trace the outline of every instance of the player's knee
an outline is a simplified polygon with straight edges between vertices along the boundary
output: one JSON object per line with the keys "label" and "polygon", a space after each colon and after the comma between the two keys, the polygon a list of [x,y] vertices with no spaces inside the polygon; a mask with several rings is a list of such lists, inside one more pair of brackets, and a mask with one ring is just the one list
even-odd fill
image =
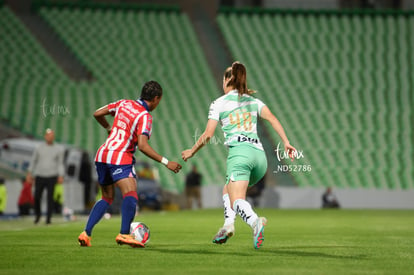
{"label": "player's knee", "polygon": [[113,198],[106,197],[102,196],[102,200],[106,201],[110,206],[113,202]]}
{"label": "player's knee", "polygon": [[123,198],[128,197],[128,196],[133,197],[138,200],[138,196],[136,191],[130,191],[126,193],[123,195]]}

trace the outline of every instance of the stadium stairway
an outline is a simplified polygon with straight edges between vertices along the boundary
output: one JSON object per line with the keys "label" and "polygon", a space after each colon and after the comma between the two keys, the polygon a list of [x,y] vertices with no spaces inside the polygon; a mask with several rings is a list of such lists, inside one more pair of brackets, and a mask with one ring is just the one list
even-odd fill
{"label": "stadium stairway", "polygon": [[89,81],[93,79],[93,75],[76,57],[59,37],[55,33],[50,27],[38,14],[26,11],[14,10],[14,14],[23,22],[26,27],[45,49],[47,52],[69,77],[76,81],[86,80]]}

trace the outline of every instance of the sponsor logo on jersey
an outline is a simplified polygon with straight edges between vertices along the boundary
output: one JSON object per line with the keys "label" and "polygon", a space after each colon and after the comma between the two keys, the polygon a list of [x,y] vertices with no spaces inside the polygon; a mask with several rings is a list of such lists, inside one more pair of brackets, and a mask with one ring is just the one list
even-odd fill
{"label": "sponsor logo on jersey", "polygon": [[245,136],[238,136],[237,141],[240,142],[247,142],[251,143],[258,144],[258,139],[254,138],[252,138]]}
{"label": "sponsor logo on jersey", "polygon": [[117,126],[122,129],[125,130],[126,130],[127,126],[125,122],[120,120],[117,121]]}
{"label": "sponsor logo on jersey", "polygon": [[124,171],[123,170],[122,168],[119,168],[115,170],[112,175],[115,175],[120,174]]}

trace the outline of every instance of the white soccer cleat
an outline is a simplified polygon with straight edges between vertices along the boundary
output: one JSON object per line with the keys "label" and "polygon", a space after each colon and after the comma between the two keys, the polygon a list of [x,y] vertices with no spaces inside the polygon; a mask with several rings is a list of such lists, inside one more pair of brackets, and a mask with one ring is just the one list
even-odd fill
{"label": "white soccer cleat", "polygon": [[214,237],[212,242],[218,244],[224,244],[229,238],[233,236],[235,231],[234,224],[230,224],[219,229],[218,233]]}
{"label": "white soccer cleat", "polygon": [[254,222],[253,227],[253,241],[254,247],[255,249],[259,249],[263,244],[264,240],[264,227],[266,226],[267,220],[267,219],[263,217],[260,217]]}

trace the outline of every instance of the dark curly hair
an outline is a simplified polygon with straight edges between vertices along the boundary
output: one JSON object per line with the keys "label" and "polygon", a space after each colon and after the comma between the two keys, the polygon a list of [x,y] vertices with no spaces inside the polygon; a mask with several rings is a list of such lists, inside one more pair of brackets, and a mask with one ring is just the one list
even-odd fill
{"label": "dark curly hair", "polygon": [[141,90],[141,94],[140,98],[143,100],[151,101],[157,96],[162,96],[163,91],[161,85],[157,82],[152,80],[147,82],[143,85],[143,86]]}

